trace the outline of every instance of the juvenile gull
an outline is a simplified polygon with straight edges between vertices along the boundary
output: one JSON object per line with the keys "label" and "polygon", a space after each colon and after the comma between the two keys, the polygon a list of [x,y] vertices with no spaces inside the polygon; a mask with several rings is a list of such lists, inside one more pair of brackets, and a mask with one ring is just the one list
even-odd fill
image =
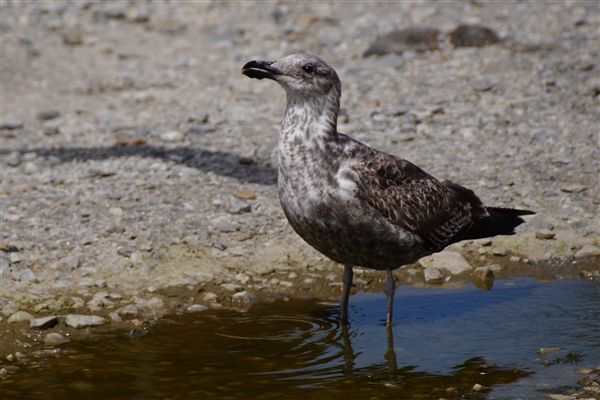
{"label": "juvenile gull", "polygon": [[294,54],[275,61],[250,61],[243,66],[242,73],[251,78],[276,80],[287,93],[287,105],[278,144],[278,186],[281,205],[291,226],[306,242],[331,259],[345,266],[343,276],[342,324],[347,324],[349,295],[353,277],[353,266],[387,271],[387,282],[384,288],[387,299],[387,326],[392,324],[392,308],[395,285],[392,271],[403,265],[416,262],[420,258],[442,250],[449,245],[458,241],[514,234],[514,228],[524,222],[520,215],[535,214],[531,211],[486,207],[473,191],[450,181],[439,181],[408,161],[372,148],[337,131],[337,121],[341,92],[341,83],[335,70],[318,56],[307,54]]}

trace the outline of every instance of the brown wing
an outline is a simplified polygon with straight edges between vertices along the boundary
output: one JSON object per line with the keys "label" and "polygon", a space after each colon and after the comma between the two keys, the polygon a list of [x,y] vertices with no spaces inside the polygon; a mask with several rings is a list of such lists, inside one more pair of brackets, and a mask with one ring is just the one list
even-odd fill
{"label": "brown wing", "polygon": [[461,239],[475,220],[489,215],[478,197],[470,190],[449,181],[441,182],[428,174],[417,166],[405,160],[383,153],[377,152],[362,163],[354,164],[352,168],[359,177],[365,201],[393,223],[419,236],[424,242],[427,249],[433,251],[439,251],[449,244]]}

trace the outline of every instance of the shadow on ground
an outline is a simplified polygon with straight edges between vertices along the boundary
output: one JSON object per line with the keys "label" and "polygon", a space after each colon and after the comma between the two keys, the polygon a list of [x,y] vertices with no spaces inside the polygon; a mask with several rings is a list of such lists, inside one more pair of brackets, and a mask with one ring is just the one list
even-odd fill
{"label": "shadow on ground", "polygon": [[72,161],[97,160],[132,156],[137,157],[170,160],[180,164],[199,169],[206,172],[210,171],[220,175],[231,177],[241,181],[266,185],[274,185],[277,181],[277,170],[268,163],[259,162],[251,158],[245,158],[229,152],[214,151],[184,147],[178,147],[170,149],[160,146],[155,146],[147,144],[141,145],[116,145],[108,147],[97,147],[85,148],[81,147],[52,149],[38,148],[24,150],[14,149],[1,149],[0,154],[5,155],[15,151],[21,153],[36,152],[39,157],[55,157],[63,163],[67,163]]}

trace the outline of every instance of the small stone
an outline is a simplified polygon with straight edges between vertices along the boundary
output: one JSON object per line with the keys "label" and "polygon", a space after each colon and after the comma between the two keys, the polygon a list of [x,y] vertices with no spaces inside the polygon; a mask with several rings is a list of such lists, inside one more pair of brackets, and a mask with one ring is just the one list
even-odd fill
{"label": "small stone", "polygon": [[104,318],[98,316],[94,316],[73,314],[66,315],[65,324],[75,328],[82,328],[90,326],[98,326],[104,324],[109,321]]}
{"label": "small stone", "polygon": [[123,215],[123,209],[119,207],[113,207],[109,209],[109,214],[113,215],[114,216],[119,216]]}
{"label": "small stone", "polygon": [[401,54],[408,51],[421,52],[437,50],[438,46],[437,38],[441,32],[437,28],[428,26],[412,26],[402,29],[393,31],[383,36],[376,41],[364,52],[363,57],[368,57],[371,55],[377,55],[379,56],[391,53]]}
{"label": "small stone", "polygon": [[208,307],[200,304],[193,304],[186,307],[186,311],[191,312],[200,312],[205,311],[209,309]]}
{"label": "small stone", "polygon": [[17,312],[10,316],[7,321],[10,323],[12,323],[24,321],[33,319],[32,315],[24,311],[17,311]]}
{"label": "small stone", "polygon": [[188,131],[191,134],[196,135],[200,135],[208,133],[213,132],[216,130],[216,126],[209,124],[197,124],[191,126]]}
{"label": "small stone", "polygon": [[60,259],[54,264],[51,267],[69,272],[80,267],[81,263],[81,257],[76,255],[70,255],[72,256],[67,256]]}
{"label": "small stone", "polygon": [[210,292],[206,292],[203,297],[206,302],[216,302],[218,298],[218,296],[214,293]]}
{"label": "small stone", "polygon": [[255,271],[256,275],[263,276],[271,274],[275,272],[275,270],[274,266],[270,265],[265,265],[258,267]]}
{"label": "small stone", "polygon": [[122,319],[117,312],[110,312],[108,316],[112,322],[120,323],[124,321]]}
{"label": "small stone", "polygon": [[43,133],[48,136],[54,136],[60,134],[60,128],[58,125],[52,124],[46,124],[43,129]]}
{"label": "small stone", "polygon": [[476,81],[472,83],[472,86],[475,91],[488,91],[495,87],[497,85],[492,82],[488,80],[479,80],[481,81]]}
{"label": "small stone", "polygon": [[24,126],[24,122],[20,120],[14,120],[10,121],[6,121],[4,122],[0,125],[0,129],[12,130],[21,128]]}
{"label": "small stone", "polygon": [[83,44],[83,35],[81,29],[75,28],[70,28],[61,32],[61,35],[63,39],[63,43],[69,45],[79,45]]}
{"label": "small stone", "polygon": [[578,258],[582,258],[596,256],[600,256],[600,248],[597,247],[592,245],[585,245],[579,250],[575,253],[575,257]]}
{"label": "small stone", "polygon": [[105,288],[107,287],[107,283],[106,280],[102,279],[99,279],[94,282],[94,285],[99,288]]}
{"label": "small stone", "polygon": [[133,263],[139,263],[143,262],[143,255],[141,251],[138,250],[131,253],[130,258]]}
{"label": "small stone", "polygon": [[521,261],[521,258],[517,256],[511,256],[510,259],[511,262],[517,263]]}
{"label": "small stone", "polygon": [[478,267],[473,270],[472,274],[471,274],[473,278],[480,280],[487,280],[494,279],[494,274],[492,270],[492,269],[487,266],[481,266],[483,267]]}
{"label": "small stone", "polygon": [[434,267],[437,269],[444,269],[448,271],[453,275],[459,274],[472,269],[472,267],[459,252],[452,251],[445,251],[440,253],[436,253],[428,257],[423,258],[418,262],[424,267]]}
{"label": "small stone", "polygon": [[294,272],[290,272],[289,276],[288,274],[288,279],[295,279],[299,276]]}
{"label": "small stone", "polygon": [[239,292],[244,291],[244,289],[241,285],[230,283],[223,283],[225,284],[221,284],[221,287],[231,292]]}
{"label": "small stone", "polygon": [[480,246],[491,246],[492,244],[493,243],[491,238],[485,238],[483,239],[474,240],[476,241],[474,243]]}
{"label": "small stone", "polygon": [[244,190],[239,190],[234,192],[233,191],[233,195],[239,198],[246,200],[255,200],[256,198],[257,197],[255,193],[250,191]]}
{"label": "small stone", "polygon": [[497,43],[501,40],[497,33],[492,29],[486,26],[475,24],[471,25],[465,24],[457,27],[450,35],[450,42],[456,47],[482,47],[488,45]]}
{"label": "small stone", "polygon": [[45,344],[52,346],[55,346],[70,342],[70,339],[65,337],[61,334],[57,332],[50,332],[45,336],[43,340]]}
{"label": "small stone", "polygon": [[36,118],[42,120],[48,120],[56,118],[60,116],[60,112],[58,110],[51,108],[41,108],[37,113]]}
{"label": "small stone", "polygon": [[549,395],[544,399],[549,400],[573,400],[577,399],[577,396],[566,395],[556,394],[552,394],[550,395]]}
{"label": "small stone", "polygon": [[185,136],[184,135],[184,134],[178,131],[169,131],[161,134],[160,137],[163,141],[172,142],[178,142],[183,140]]}
{"label": "small stone", "polygon": [[134,252],[136,250],[127,246],[120,246],[118,247],[117,248],[117,254],[124,257],[128,257],[129,259]]}
{"label": "small stone", "polygon": [[424,271],[424,277],[425,281],[429,282],[432,281],[439,281],[444,279],[444,278],[439,269],[434,267],[425,267],[423,273]]}
{"label": "small stone", "polygon": [[12,151],[5,159],[6,164],[13,167],[17,166],[21,163],[22,159],[20,152],[16,151]]}
{"label": "small stone", "polygon": [[593,373],[594,371],[593,369],[587,368],[579,368],[572,371],[576,374],[589,375]]}
{"label": "small stone", "polygon": [[535,232],[535,237],[538,239],[547,240],[554,239],[555,237],[555,233],[548,229],[541,229]]}
{"label": "small stone", "polygon": [[538,350],[538,354],[543,357],[549,354],[562,350],[561,348],[554,347],[550,347],[548,348],[541,348]]}
{"label": "small stone", "polygon": [[243,291],[241,292],[236,293],[232,296],[232,300],[235,301],[240,302],[247,303],[251,301],[251,298],[248,292],[247,291]]}
{"label": "small stone", "polygon": [[587,186],[578,184],[570,184],[560,188],[561,191],[567,193],[579,193],[585,191],[587,188]]}
{"label": "small stone", "polygon": [[476,384],[473,385],[472,390],[476,391],[480,391],[483,387],[482,385],[476,383]]}
{"label": "small stone", "polygon": [[34,329],[46,330],[55,326],[58,324],[58,320],[56,316],[46,316],[48,317],[36,318],[32,318],[30,321],[30,327]]}
{"label": "small stone", "polygon": [[492,250],[492,254],[496,256],[505,256],[508,254],[508,250],[503,248],[495,248]]}
{"label": "small stone", "polygon": [[14,253],[10,253],[9,257],[9,261],[12,263],[18,263],[22,261],[23,261],[23,259],[20,253],[16,252],[12,252]]}

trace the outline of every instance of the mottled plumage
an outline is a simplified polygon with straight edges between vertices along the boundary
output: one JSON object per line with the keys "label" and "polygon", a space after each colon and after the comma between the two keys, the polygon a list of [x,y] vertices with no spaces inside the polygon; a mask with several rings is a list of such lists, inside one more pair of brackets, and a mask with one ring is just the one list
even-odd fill
{"label": "mottled plumage", "polygon": [[296,232],[313,247],[333,260],[345,265],[342,321],[347,324],[347,307],[354,266],[388,271],[388,283],[385,290],[388,297],[388,311],[387,322],[391,325],[392,299],[395,287],[391,271],[403,265],[415,262],[422,257],[442,250],[448,245],[461,240],[487,237],[502,234],[514,234],[514,228],[524,221],[518,215],[533,214],[529,211],[492,208],[486,208],[474,192],[450,181],[441,182],[408,161],[372,148],[336,131],[341,92],[341,83],[334,69],[316,55],[294,54],[275,62],[265,61],[252,61],[244,65],[242,72],[251,78],[275,80],[286,90],[287,104],[278,146],[279,152],[279,174],[278,183],[280,200],[287,219]]}

